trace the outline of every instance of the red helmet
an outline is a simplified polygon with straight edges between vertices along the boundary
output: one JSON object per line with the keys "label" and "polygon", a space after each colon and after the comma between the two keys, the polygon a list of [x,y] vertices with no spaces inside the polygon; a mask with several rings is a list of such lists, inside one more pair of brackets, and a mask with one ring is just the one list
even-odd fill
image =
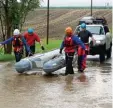
{"label": "red helmet", "polygon": [[71,35],[73,32],[73,31],[71,27],[67,27],[65,30],[65,32],[67,35]]}

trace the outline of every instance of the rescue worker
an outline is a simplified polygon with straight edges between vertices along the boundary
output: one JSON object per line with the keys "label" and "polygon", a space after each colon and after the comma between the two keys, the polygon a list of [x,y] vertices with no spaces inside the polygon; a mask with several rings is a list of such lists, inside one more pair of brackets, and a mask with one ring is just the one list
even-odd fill
{"label": "rescue worker", "polygon": [[83,23],[80,25],[81,29],[81,30],[78,34],[78,36],[84,44],[86,49],[85,48],[85,52],[81,47],[82,46],[78,46],[78,70],[79,72],[83,72],[86,67],[86,58],[89,52],[89,37],[91,37],[94,43],[94,41],[95,41],[93,37],[92,36],[91,31],[90,33],[87,29],[86,31],[86,25],[87,24]]}
{"label": "rescue worker", "polygon": [[65,36],[60,48],[60,52],[58,53],[62,54],[63,47],[65,52],[66,66],[65,75],[72,74],[74,74],[74,72],[72,64],[73,59],[75,51],[76,45],[80,45],[84,51],[85,49],[85,47],[83,43],[78,37],[73,34],[73,31],[71,27],[67,27],[65,30]]}
{"label": "rescue worker", "polygon": [[5,41],[0,43],[0,47],[1,46],[5,44],[9,44],[8,43],[12,42],[14,52],[15,56],[16,62],[19,62],[21,60],[23,53],[23,46],[25,46],[25,48],[29,55],[30,53],[31,55],[30,49],[26,42],[26,41],[22,35],[21,35],[19,30],[17,29],[15,29],[13,33],[13,37],[10,38]]}
{"label": "rescue worker", "polygon": [[[28,28],[27,32],[24,33],[24,38],[26,39],[27,43],[29,46],[32,53],[33,55],[35,52],[35,41],[39,42],[40,45],[42,50],[44,50],[44,48],[40,40],[40,36],[39,38],[38,34],[36,34],[32,28]],[[28,53],[26,51],[26,56],[28,56]]]}

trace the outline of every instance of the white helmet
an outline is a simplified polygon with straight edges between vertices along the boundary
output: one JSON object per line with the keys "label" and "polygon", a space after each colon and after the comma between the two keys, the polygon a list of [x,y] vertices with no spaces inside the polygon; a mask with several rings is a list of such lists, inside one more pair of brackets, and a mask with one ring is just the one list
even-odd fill
{"label": "white helmet", "polygon": [[16,28],[13,32],[13,35],[19,35],[20,33],[21,32],[17,29]]}

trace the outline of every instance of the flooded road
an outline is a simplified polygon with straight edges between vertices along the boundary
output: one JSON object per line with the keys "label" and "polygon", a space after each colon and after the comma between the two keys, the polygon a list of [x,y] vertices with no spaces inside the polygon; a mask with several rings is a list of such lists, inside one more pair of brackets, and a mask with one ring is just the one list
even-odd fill
{"label": "flooded road", "polygon": [[87,67],[84,74],[78,73],[76,69],[75,70],[75,74],[66,76],[58,75],[61,71],[63,73],[65,69],[60,70],[53,75],[49,76],[48,76],[43,73],[42,75],[41,73],[36,75],[25,75],[19,74],[17,73],[12,65],[4,65],[0,64],[0,108],[112,108],[112,60],[107,60],[104,64],[100,65],[98,60],[97,57],[89,57],[88,60],[88,69]]}

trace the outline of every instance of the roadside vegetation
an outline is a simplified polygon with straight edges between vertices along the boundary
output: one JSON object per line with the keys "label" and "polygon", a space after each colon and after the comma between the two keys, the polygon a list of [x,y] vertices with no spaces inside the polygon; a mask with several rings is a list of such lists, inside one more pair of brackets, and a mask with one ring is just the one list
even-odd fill
{"label": "roadside vegetation", "polygon": [[49,44],[47,46],[46,41],[46,39],[44,39],[43,42],[44,48],[45,46],[45,51],[42,51],[39,44],[37,42],[36,47],[36,53],[38,53],[43,52],[41,53],[46,52],[47,52],[51,50],[53,50],[59,48],[60,48],[60,47],[62,40],[49,39]]}

